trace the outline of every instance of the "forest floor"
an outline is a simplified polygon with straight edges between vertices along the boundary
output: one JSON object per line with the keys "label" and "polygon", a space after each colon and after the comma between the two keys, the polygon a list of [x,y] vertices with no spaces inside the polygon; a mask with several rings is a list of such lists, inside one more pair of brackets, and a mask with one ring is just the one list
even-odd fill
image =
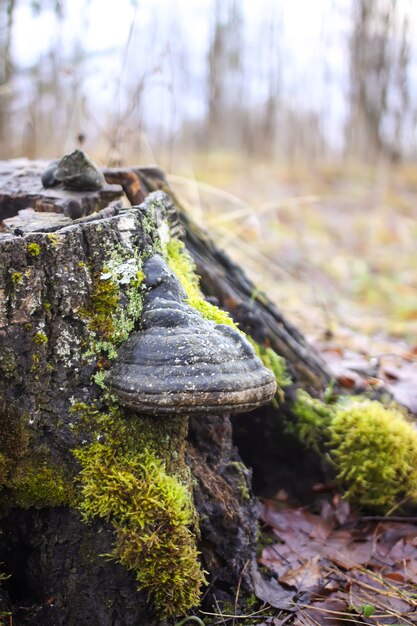
{"label": "forest floor", "polygon": [[210,231],[218,243],[245,269],[259,289],[267,294],[320,351],[340,384],[360,390],[383,381],[398,400],[417,414],[417,195],[417,169],[412,165],[392,166],[382,163],[375,168],[356,164],[285,167],[255,160],[245,162],[235,154],[212,153],[194,158],[193,178],[188,169],[185,175],[171,175],[170,182],[196,220]]}

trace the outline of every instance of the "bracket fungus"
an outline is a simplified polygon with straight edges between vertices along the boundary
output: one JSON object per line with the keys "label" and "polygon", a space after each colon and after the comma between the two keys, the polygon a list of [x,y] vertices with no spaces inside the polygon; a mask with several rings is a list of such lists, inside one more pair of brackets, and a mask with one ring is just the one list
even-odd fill
{"label": "bracket fungus", "polygon": [[144,262],[145,284],[148,290],[145,298],[140,332],[134,333],[119,349],[118,356],[107,377],[107,382],[111,390],[122,404],[138,412],[150,414],[232,414],[251,410],[272,399],[276,390],[274,374],[264,366],[245,337],[234,328],[207,320],[186,302],[187,296],[176,275],[158,254]]}

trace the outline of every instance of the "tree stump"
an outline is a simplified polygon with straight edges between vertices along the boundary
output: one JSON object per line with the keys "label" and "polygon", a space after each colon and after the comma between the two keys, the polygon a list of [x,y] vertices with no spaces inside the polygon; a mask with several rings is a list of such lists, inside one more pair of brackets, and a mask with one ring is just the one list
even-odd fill
{"label": "tree stump", "polygon": [[[67,225],[37,226],[35,214],[27,230],[0,233],[0,468],[1,508],[0,561],[7,580],[3,581],[2,608],[12,613],[14,625],[63,626],[90,624],[94,626],[156,625],[162,616],[178,612],[168,584],[161,594],[170,610],[164,612],[155,600],[159,594],[142,583],[140,591],[135,576],[139,567],[124,568],[118,561],[102,555],[114,555],[115,537],[121,537],[116,514],[88,517],[82,497],[89,479],[97,469],[96,457],[86,460],[85,449],[98,450],[105,439],[110,441],[112,459],[116,458],[119,470],[133,452],[145,461],[149,454],[157,459],[151,467],[172,477],[192,493],[197,518],[189,526],[197,541],[204,569],[208,572],[209,592],[231,590],[239,586],[284,608],[289,606],[291,595],[261,581],[255,566],[257,531],[255,499],[251,487],[251,473],[242,462],[233,442],[231,419],[226,416],[191,417],[189,423],[180,416],[170,426],[155,418],[118,413],[102,379],[119,344],[140,327],[140,276],[143,259],[163,248],[168,229],[174,235],[177,227],[185,228],[185,240],[196,262],[206,292],[215,295],[248,331],[259,328],[255,338],[280,348],[299,380],[323,386],[330,379],[321,360],[270,302],[261,296],[252,297],[254,288],[245,277],[180,210],[178,221],[169,199],[147,194],[157,188],[166,188],[166,181],[157,169],[105,170],[106,177],[112,188],[107,195],[78,192],[77,201],[85,213],[108,207],[95,215],[79,218]],[[11,218],[22,208],[51,208],[49,192],[28,183],[16,194],[19,184],[13,179],[13,165],[1,165],[8,173],[6,189],[0,189],[2,218]],[[135,206],[128,209],[107,203],[121,195],[121,187]],[[63,214],[72,194],[65,193],[52,202],[53,210]],[[33,182],[42,166],[25,165]],[[110,464],[103,473],[106,481],[114,467]]]}

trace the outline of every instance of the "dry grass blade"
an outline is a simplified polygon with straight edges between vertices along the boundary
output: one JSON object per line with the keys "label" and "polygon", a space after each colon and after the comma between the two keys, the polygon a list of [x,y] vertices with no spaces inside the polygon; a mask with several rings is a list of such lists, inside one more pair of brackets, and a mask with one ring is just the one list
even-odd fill
{"label": "dry grass blade", "polygon": [[202,191],[204,191],[242,207],[248,207],[249,205],[237,196],[231,193],[217,187],[198,181],[193,180],[182,176],[171,174],[167,176],[169,182],[176,184],[187,186],[196,186]]}
{"label": "dry grass blade", "polygon": [[362,568],[357,570],[385,587],[384,589],[372,586],[351,576],[346,572],[335,569],[329,570],[332,572],[337,573],[338,576],[342,576],[349,580],[353,584],[355,584],[374,593],[385,596],[403,600],[412,605],[417,607],[417,601],[410,595],[406,592],[388,582],[385,578],[376,574],[370,570],[365,568]]}
{"label": "dry grass blade", "polygon": [[232,233],[229,231],[223,229],[219,229],[219,234],[224,236],[223,237],[220,242],[223,247],[228,248],[232,242],[236,250],[240,250],[247,257],[262,264],[263,269],[266,274],[267,270],[271,275],[273,269],[276,273],[288,276],[295,280],[295,276],[283,268],[272,261],[259,250],[239,237],[239,233]]}
{"label": "dry grass blade", "polygon": [[272,609],[269,605],[261,607],[262,608],[258,610],[249,614],[242,615],[236,614],[230,614],[221,612],[220,608],[218,607],[218,603],[216,603],[219,610],[219,612],[213,613],[215,612],[200,611],[201,614],[204,615],[216,617],[220,617],[230,619],[240,619],[257,618],[255,617],[263,618],[262,613]]}
{"label": "dry grass blade", "polygon": [[358,623],[357,618],[350,613],[335,610],[327,609],[321,607],[317,607],[313,605],[304,605],[300,608],[300,612],[305,616],[306,616],[305,610],[311,610],[322,613],[329,614],[331,617],[326,618],[328,619],[335,617],[340,621],[348,622],[356,624]]}

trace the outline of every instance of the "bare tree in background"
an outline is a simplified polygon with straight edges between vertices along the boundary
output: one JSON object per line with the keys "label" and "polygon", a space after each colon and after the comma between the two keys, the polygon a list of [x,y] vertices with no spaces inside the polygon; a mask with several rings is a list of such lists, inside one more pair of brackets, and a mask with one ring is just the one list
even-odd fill
{"label": "bare tree in background", "polygon": [[220,137],[225,138],[225,132],[229,140],[236,132],[236,114],[240,112],[243,93],[243,68],[241,52],[243,44],[243,21],[240,3],[236,0],[216,0],[214,7],[214,21],[208,56],[207,114],[208,137],[211,144],[215,143]]}
{"label": "bare tree in background", "polygon": [[0,0],[0,152],[1,156],[5,156],[3,152],[7,137],[6,138],[7,119],[9,103],[10,89],[10,81],[12,74],[12,63],[11,54],[12,32],[16,0]]}
{"label": "bare tree in background", "polygon": [[408,78],[409,56],[409,32],[407,18],[399,16],[397,0],[388,1],[384,0],[354,0],[353,29],[350,41],[350,113],[346,136],[347,149],[349,154],[370,159],[383,155],[398,161],[403,151],[402,141],[403,127],[409,106]]}
{"label": "bare tree in background", "polygon": [[264,28],[261,32],[265,43],[259,42],[259,47],[266,45],[267,55],[266,79],[267,85],[267,96],[263,106],[263,111],[259,118],[260,125],[258,139],[258,150],[260,154],[266,157],[273,157],[276,148],[277,122],[277,117],[282,106],[280,102],[281,90],[282,86],[281,65],[280,35],[282,26],[280,16],[276,6],[275,10],[265,19]]}

